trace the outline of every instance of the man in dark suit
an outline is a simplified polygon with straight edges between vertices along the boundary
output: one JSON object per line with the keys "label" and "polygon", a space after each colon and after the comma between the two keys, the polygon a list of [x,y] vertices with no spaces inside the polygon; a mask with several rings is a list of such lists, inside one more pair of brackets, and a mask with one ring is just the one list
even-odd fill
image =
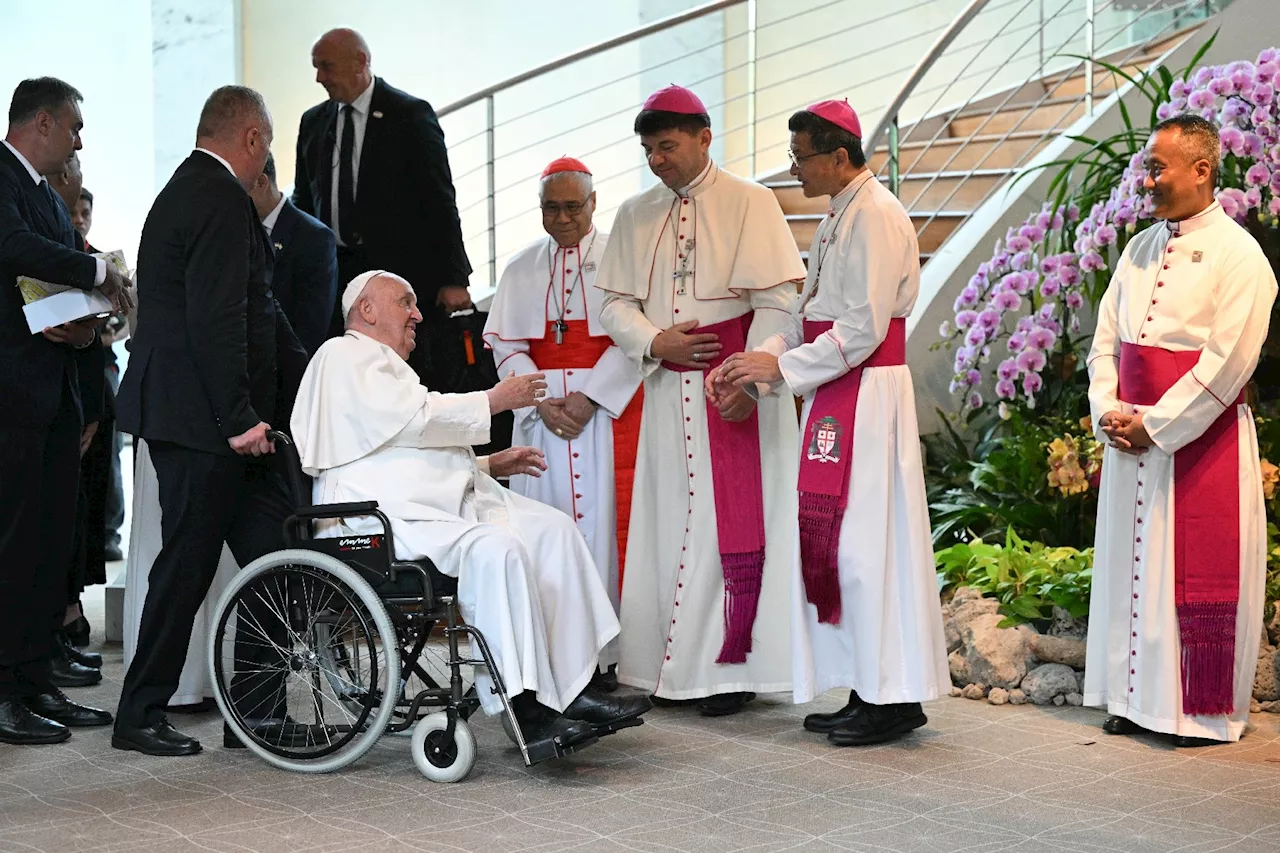
{"label": "man in dark suit", "polygon": [[335,236],[329,228],[314,217],[299,210],[278,188],[274,158],[269,156],[263,172],[249,192],[274,252],[271,280],[272,292],[304,347],[310,355],[329,337],[338,293],[338,271]]}
{"label": "man in dark suit", "polygon": [[272,136],[272,122],[260,94],[243,86],[224,86],[205,102],[197,129],[196,148],[156,198],[144,225],[139,250],[139,308],[128,367],[116,403],[121,430],[146,439],[157,476],[161,511],[162,546],[151,570],[138,636],[138,649],[124,680],[112,746],[153,755],[190,755],[202,750],[199,741],[175,731],[163,711],[178,684],[195,617],[215,574],[224,540],[241,566],[283,545],[281,526],[291,504],[284,481],[263,457],[274,452],[266,434],[277,412],[277,314],[266,276],[268,245],[248,192],[264,168]]}
{"label": "man in dark suit", "polygon": [[[337,28],[320,37],[311,51],[317,82],[325,88],[330,99],[304,112],[298,133],[294,204],[329,225],[337,235],[340,281],[344,283],[368,269],[384,269],[410,280],[429,328],[437,325],[452,312],[469,307],[468,277],[472,269],[465,250],[443,132],[431,105],[372,76],[369,47],[357,32]],[[425,380],[427,347],[419,347],[409,362]],[[334,316],[334,334],[340,334],[345,318]]]}
{"label": "man in dark suit", "polygon": [[7,135],[0,147],[0,363],[6,367],[0,371],[0,468],[0,742],[18,744],[57,743],[70,737],[70,727],[109,724],[110,714],[71,703],[51,682],[50,663],[54,630],[61,626],[66,603],[67,573],[71,563],[79,474],[79,448],[84,424],[76,350],[86,350],[96,342],[95,319],[76,321],[32,335],[28,328],[16,279],[23,275],[88,291],[96,287],[118,304],[128,299],[129,281],[106,264],[77,250],[71,221],[42,174],[57,171],[81,144],[80,92],[54,77],[20,82],[12,97]]}

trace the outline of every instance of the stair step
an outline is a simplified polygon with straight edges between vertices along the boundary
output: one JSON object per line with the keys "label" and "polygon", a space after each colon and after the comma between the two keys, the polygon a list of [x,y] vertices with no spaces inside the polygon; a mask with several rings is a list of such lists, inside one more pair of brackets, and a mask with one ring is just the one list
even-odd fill
{"label": "stair step", "polygon": [[1001,134],[1016,129],[1020,131],[1036,130],[1045,131],[1056,129],[1060,132],[1084,115],[1084,104],[1074,99],[1055,99],[1049,99],[1038,105],[1033,102],[1010,104],[993,115],[988,111],[964,112],[950,123],[949,130],[953,137],[966,137],[981,131],[984,135]]}
{"label": "stair step", "polygon": [[[941,211],[936,213],[927,211],[911,211],[911,218],[917,229],[919,251],[931,255],[936,252],[953,231],[967,218],[969,212],[959,211]],[[930,222],[930,215],[935,217]]]}
{"label": "stair step", "polygon": [[[1048,141],[1041,131],[1019,131],[1007,136],[985,134],[973,137],[941,137],[931,145],[927,139],[904,143],[899,150],[900,170],[906,174],[914,170],[936,171],[944,168],[949,171],[961,171],[978,167],[982,169],[1010,169],[1029,161]],[[879,173],[887,169],[888,149],[882,146],[869,158],[869,165]]]}

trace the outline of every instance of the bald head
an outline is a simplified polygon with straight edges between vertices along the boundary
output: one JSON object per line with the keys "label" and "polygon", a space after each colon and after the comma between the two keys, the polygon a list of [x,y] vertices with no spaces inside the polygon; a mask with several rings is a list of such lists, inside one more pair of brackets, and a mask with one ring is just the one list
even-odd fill
{"label": "bald head", "polygon": [[263,171],[273,136],[272,121],[262,96],[254,90],[245,86],[228,85],[215,90],[207,100],[201,112],[197,130],[196,146],[216,153],[228,162],[242,184],[249,190]]}
{"label": "bald head", "polygon": [[316,71],[316,81],[324,87],[330,99],[343,104],[350,104],[366,90],[373,80],[371,69],[371,54],[368,44],[357,31],[347,28],[337,28],[327,32],[317,40],[312,49],[312,64]]}

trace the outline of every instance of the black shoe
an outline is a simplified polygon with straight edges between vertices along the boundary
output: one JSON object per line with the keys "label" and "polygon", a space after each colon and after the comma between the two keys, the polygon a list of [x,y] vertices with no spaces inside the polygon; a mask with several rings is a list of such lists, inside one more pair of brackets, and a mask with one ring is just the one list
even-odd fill
{"label": "black shoe", "polygon": [[216,709],[216,703],[214,699],[206,697],[197,703],[165,706],[166,713],[187,714],[198,714],[211,712]]}
{"label": "black shoe", "polygon": [[1113,735],[1129,735],[1141,733],[1147,731],[1130,720],[1124,717],[1112,715],[1107,718],[1102,725],[1102,729],[1106,734]]}
{"label": "black shoe", "polygon": [[827,733],[849,721],[857,709],[865,704],[860,698],[856,692],[851,690],[848,704],[834,713],[816,713],[807,715],[804,719],[803,726],[805,730],[818,733]]}
{"label": "black shoe", "polygon": [[671,699],[654,695],[649,697],[651,702],[654,707],[663,708],[670,708],[692,706],[697,705],[704,700],[698,699]]}
{"label": "black shoe", "polygon": [[110,543],[105,546],[104,553],[104,557],[105,561],[110,562],[119,561],[124,559],[124,555],[119,544],[120,543]]}
{"label": "black shoe", "polygon": [[51,682],[54,686],[62,688],[91,686],[100,683],[103,677],[101,670],[87,667],[73,661],[57,647],[55,647],[51,667]]}
{"label": "black shoe", "polygon": [[63,742],[71,737],[71,730],[62,724],[33,713],[25,703],[16,699],[0,701],[0,743],[19,745],[29,745],[52,744]]}
{"label": "black shoe", "polygon": [[732,715],[738,713],[750,702],[756,698],[756,694],[752,692],[735,692],[733,693],[717,694],[701,699],[697,704],[698,713],[705,717],[716,717]]}
{"label": "black shoe", "polygon": [[589,686],[591,689],[606,693],[613,693],[618,689],[619,685],[615,664],[608,667],[607,671],[597,671],[590,681]]}
{"label": "black shoe", "polygon": [[103,659],[100,654],[93,652],[84,652],[75,646],[65,631],[56,631],[54,638],[56,647],[61,651],[57,652],[71,661],[92,669],[102,669]]}
{"label": "black shoe", "polygon": [[166,718],[158,722],[144,727],[125,727],[117,723],[112,735],[111,744],[114,748],[129,751],[135,751],[154,756],[182,756],[198,754],[203,750],[199,741],[176,731]]}
{"label": "black shoe", "polygon": [[80,647],[87,646],[90,642],[91,626],[85,617],[81,615],[76,620],[63,626],[63,631],[67,634],[73,645]]}
{"label": "black shoe", "polygon": [[1228,742],[1214,739],[1189,736],[1174,736],[1173,741],[1174,746],[1178,748],[1191,748],[1223,745]]}
{"label": "black shoe", "polygon": [[918,702],[901,704],[879,705],[865,704],[852,712],[848,721],[828,733],[827,738],[830,743],[840,746],[866,745],[882,743],[902,736],[915,729],[927,724],[927,718]]}
{"label": "black shoe", "polygon": [[553,742],[563,748],[571,747],[583,742],[596,739],[595,727],[589,722],[570,719],[537,702],[529,692],[515,698],[512,703],[512,709],[520,726],[522,734],[527,744]]}
{"label": "black shoe", "polygon": [[584,721],[597,726],[614,724],[637,718],[654,706],[646,695],[614,696],[598,692],[588,687],[563,711],[563,716],[572,720]]}
{"label": "black shoe", "polygon": [[54,688],[48,692],[26,699],[26,705],[33,713],[68,727],[93,727],[109,725],[113,720],[112,715],[106,711],[78,704],[72,701],[58,689]]}

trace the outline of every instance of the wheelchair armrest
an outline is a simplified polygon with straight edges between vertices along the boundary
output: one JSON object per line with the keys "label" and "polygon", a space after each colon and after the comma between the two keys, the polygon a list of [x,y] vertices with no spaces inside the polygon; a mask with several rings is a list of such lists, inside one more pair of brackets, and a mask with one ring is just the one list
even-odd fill
{"label": "wheelchair armrest", "polygon": [[294,509],[293,516],[299,519],[323,519],[363,515],[371,515],[377,512],[379,506],[377,501],[355,502],[326,504]]}

